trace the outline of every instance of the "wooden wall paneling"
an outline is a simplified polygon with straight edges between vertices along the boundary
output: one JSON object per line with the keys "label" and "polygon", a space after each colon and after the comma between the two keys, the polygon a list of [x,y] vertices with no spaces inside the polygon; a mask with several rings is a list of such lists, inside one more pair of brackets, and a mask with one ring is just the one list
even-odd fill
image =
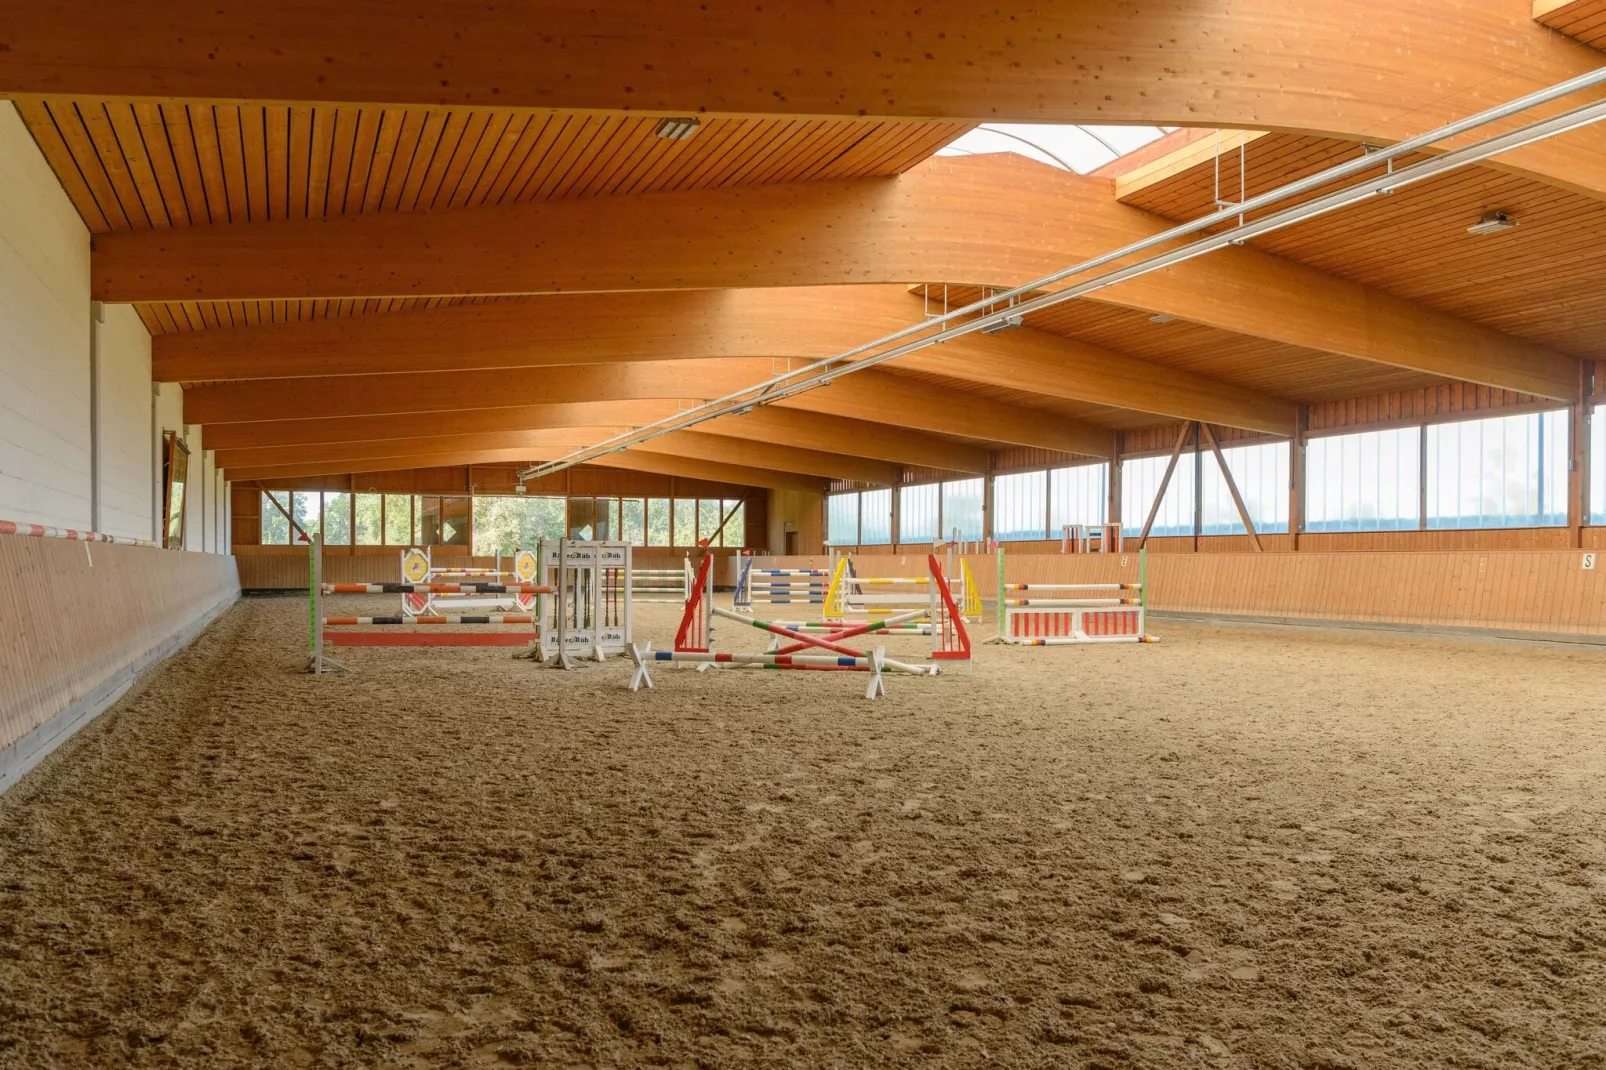
{"label": "wooden wall paneling", "polygon": [[[1555,634],[1606,635],[1606,569],[1584,572],[1579,550],[1486,550],[1189,554],[1150,553],[1151,607],[1158,611],[1505,630]],[[1011,582],[1110,582],[1135,565],[1136,555],[1011,554],[1007,555]],[[917,576],[924,568],[924,554],[855,554],[861,575]],[[994,597],[995,558],[983,554],[969,560],[985,597]],[[758,560],[761,566],[805,560],[773,557]]]}
{"label": "wooden wall paneling", "polygon": [[[11,624],[7,641],[0,645],[0,748],[9,748],[61,712],[111,686],[136,663],[234,596],[238,589],[234,559],[228,556],[0,535],[0,603],[7,606]],[[95,607],[92,613],[63,612],[67,606]]]}

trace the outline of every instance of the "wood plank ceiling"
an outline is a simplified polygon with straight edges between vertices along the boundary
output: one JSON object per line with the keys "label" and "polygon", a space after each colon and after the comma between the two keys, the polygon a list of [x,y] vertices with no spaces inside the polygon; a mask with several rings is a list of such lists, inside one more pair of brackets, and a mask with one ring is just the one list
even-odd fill
{"label": "wood plank ceiling", "polygon": [[1594,47],[1606,49],[1606,0],[1538,0],[1534,6],[1534,14],[1537,21]]}
{"label": "wood plank ceiling", "polygon": [[[24,99],[16,105],[93,233],[381,212],[445,211],[467,206],[890,175],[906,171],[970,128],[960,123],[830,120],[709,119],[693,139],[677,142],[654,135],[659,118],[474,108],[306,107]],[[1606,205],[1523,177],[1479,167],[1431,181],[1254,242],[1257,248],[1582,357],[1606,351],[1606,303],[1578,300],[1579,292],[1606,293]],[[1447,379],[1095,302],[1076,301],[1028,317],[1028,327],[1281,398],[1313,403],[1441,387]],[[1170,138],[1189,155],[1174,161],[1155,148],[1141,156],[1142,170],[1112,186],[1123,203],[1176,220],[1195,219],[1241,188],[1251,196],[1363,153],[1355,142],[1301,135],[1222,132],[1220,163],[1196,130]],[[492,301],[541,301],[541,297],[485,296],[283,301],[176,302],[135,306],[156,335],[285,321],[406,312]],[[888,372],[952,391],[1124,431],[1154,427],[1155,415],[989,384],[900,370],[893,363]],[[1494,208],[1518,217],[1520,227],[1491,237],[1467,235],[1466,226]],[[968,302],[980,292],[955,286],[946,293],[949,308]],[[910,320],[921,312],[920,297],[912,297]]]}
{"label": "wood plank ceiling", "polygon": [[[946,122],[711,118],[687,141],[656,137],[659,118],[486,108],[309,107],[21,99],[14,102],[92,233],[390,211],[413,211],[610,195],[879,176],[901,173],[969,129],[969,124]],[[375,298],[371,300],[180,302],[136,306],[152,334],[477,302],[483,298]]]}
{"label": "wood plank ceiling", "polygon": [[[1485,167],[1473,167],[1452,172],[1250,242],[1253,246],[1491,328],[1587,359],[1606,351],[1606,302],[1583,298],[1606,290],[1606,204],[1529,178]],[[1362,147],[1352,142],[1288,134],[1250,135],[1242,155],[1245,188],[1250,197],[1362,154]],[[1236,201],[1240,187],[1240,153],[1231,149],[1220,156],[1219,182],[1213,157],[1155,183],[1125,192],[1123,202],[1182,222],[1212,212],[1217,196]],[[1467,228],[1490,211],[1503,211],[1519,225],[1492,235],[1469,235]],[[1313,198],[1336,187],[1329,186],[1308,195]]]}

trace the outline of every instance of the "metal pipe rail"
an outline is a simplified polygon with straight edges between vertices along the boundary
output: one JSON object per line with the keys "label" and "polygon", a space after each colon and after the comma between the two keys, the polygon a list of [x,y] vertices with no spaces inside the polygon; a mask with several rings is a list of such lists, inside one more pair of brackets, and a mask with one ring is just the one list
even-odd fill
{"label": "metal pipe rail", "polygon": [[[866,369],[944,341],[1003,324],[1006,317],[1023,316],[1297,223],[1374,196],[1606,119],[1606,101],[1595,102],[1444,153],[1409,167],[1394,171],[1392,160],[1584,89],[1606,85],[1606,68],[1600,68],[1331,168],[1016,287],[990,295],[938,317],[914,324],[872,341],[550,461],[521,470],[520,479],[539,478],[726,414],[743,414],[755,407],[829,384],[839,376]],[[988,310],[1070,278],[1238,219],[1231,228],[1073,285],[1015,303],[995,312]],[[1390,167],[1385,175],[1250,222],[1245,215],[1375,167],[1382,162]]]}

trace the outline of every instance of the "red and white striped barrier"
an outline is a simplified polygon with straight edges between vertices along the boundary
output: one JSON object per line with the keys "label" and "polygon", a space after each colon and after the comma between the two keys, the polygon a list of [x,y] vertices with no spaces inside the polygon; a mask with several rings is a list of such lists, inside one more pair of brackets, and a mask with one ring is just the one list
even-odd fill
{"label": "red and white striped barrier", "polygon": [[414,583],[337,583],[321,585],[321,593],[328,595],[371,594],[550,594],[556,593],[556,588],[551,586],[528,584],[503,585],[499,584]]}
{"label": "red and white striped barrier", "polygon": [[74,529],[0,520],[0,533],[29,537],[97,543],[153,547],[157,545],[154,541]]}
{"label": "red and white striped barrier", "polygon": [[[995,641],[1017,645],[1043,646],[1133,642],[1150,643],[1158,641],[1146,632],[1146,553],[1139,551],[1139,583],[1006,583],[1004,552],[998,552],[998,634]],[[1040,593],[1047,597],[1011,598],[1010,593]],[[1119,592],[1135,592],[1131,596]]]}
{"label": "red and white striped barrier", "polygon": [[430,616],[373,616],[323,617],[323,624],[327,627],[392,625],[510,625],[514,624],[533,625],[538,619],[535,615],[513,614],[498,615]]}
{"label": "red and white striped barrier", "polygon": [[[677,632],[674,651],[656,651],[631,643],[628,651],[636,670],[630,683],[631,691],[654,686],[648,667],[654,663],[749,666],[782,670],[864,671],[871,674],[865,697],[871,700],[886,693],[882,673],[889,670],[916,675],[937,675],[939,665],[916,665],[887,658],[882,647],[868,652],[848,646],[843,640],[905,626],[921,616],[930,616],[934,638],[932,660],[970,662],[970,639],[935,554],[928,558],[931,575],[929,604],[925,607],[911,609],[879,621],[844,622],[825,635],[815,635],[778,623],[752,619],[713,604],[712,554],[704,558]],[[736,621],[792,642],[761,653],[716,652],[712,648],[713,622],[716,618]]]}

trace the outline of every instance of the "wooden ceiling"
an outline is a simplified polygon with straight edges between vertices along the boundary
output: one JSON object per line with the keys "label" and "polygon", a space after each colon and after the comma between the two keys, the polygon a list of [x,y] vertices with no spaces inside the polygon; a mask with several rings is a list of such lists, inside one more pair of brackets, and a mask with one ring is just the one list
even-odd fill
{"label": "wooden ceiling", "polygon": [[[22,98],[14,102],[92,233],[395,211],[417,211],[598,196],[880,176],[902,173],[972,127],[949,122],[708,118],[694,136],[682,142],[656,136],[657,117],[592,115],[520,109],[257,106]],[[476,303],[485,298],[376,298],[370,300],[167,302],[136,305],[152,334]]]}
{"label": "wooden ceiling", "polygon": [[[1255,247],[1394,294],[1487,327],[1588,359],[1606,351],[1606,302],[1589,298],[1606,290],[1606,203],[1507,172],[1479,166],[1452,172],[1252,241]],[[1360,144],[1335,139],[1273,133],[1239,136],[1229,131],[1217,169],[1213,154],[1153,183],[1122,189],[1122,202],[1183,222],[1213,212],[1217,198],[1238,201],[1241,182],[1250,197],[1364,154]],[[1467,228],[1491,211],[1504,211],[1519,225],[1494,235],[1469,235]],[[1338,187],[1327,186],[1285,203],[1301,203]],[[1365,174],[1383,174],[1381,166]]]}
{"label": "wooden ceiling", "polygon": [[1537,21],[1593,47],[1606,49],[1606,0],[1534,0],[1534,16]]}
{"label": "wooden ceiling", "polygon": [[[861,325],[842,312],[833,333],[812,323],[758,316],[772,327],[770,348],[677,353],[705,370],[657,384],[650,360],[688,338],[721,338],[689,316],[645,313],[635,323],[654,330],[650,355],[625,353],[617,338],[566,350],[565,360],[540,359],[552,351],[558,310],[537,279],[489,293],[530,259],[536,245],[564,263],[588,253],[609,259],[615,275],[552,272],[552,290],[627,292],[768,285],[783,276],[741,273],[748,265],[795,265],[789,243],[809,243],[798,277],[781,285],[865,291],[869,282],[903,286],[934,274],[952,306],[976,296],[975,284],[1155,232],[1159,219],[1186,220],[1361,155],[1361,137],[1393,139],[1583,70],[1591,54],[1559,33],[1591,45],[1606,41],[1606,0],[1541,0],[1513,22],[1489,6],[1464,13],[1462,38],[1453,56],[1397,73],[1416,95],[1400,100],[1364,63],[1359,79],[1338,48],[1316,48],[1321,72],[1285,55],[1280,0],[1248,0],[1223,26],[1241,38],[1242,71],[1208,70],[1204,81],[1246,79],[1237,96],[1189,89],[1199,59],[1166,35],[1138,31],[1175,22],[1174,5],[1136,1],[1095,19],[1073,13],[1074,4],[1053,16],[1073,20],[1087,38],[1116,33],[1121,40],[1170,42],[1156,56],[1165,77],[1144,75],[1127,58],[1097,77],[1092,112],[1075,117],[1242,125],[1305,132],[1183,130],[1103,169],[1095,177],[1034,172],[1033,165],[995,169],[1006,181],[944,161],[955,178],[901,215],[867,199],[851,219],[831,207],[850,180],[906,175],[895,182],[860,183],[860,188],[918,189],[938,167],[904,175],[991,112],[933,106],[961,91],[978,99],[1027,90],[1040,110],[1029,117],[1067,120],[1083,76],[1046,65],[1044,41],[1017,54],[1039,65],[1024,80],[1001,80],[948,53],[976,42],[934,47],[954,77],[894,102],[889,81],[919,72],[900,59],[808,96],[811,115],[792,115],[779,89],[739,114],[702,113],[700,131],[684,142],[656,136],[667,95],[652,116],[609,103],[612,56],[575,72],[597,99],[563,87],[560,55],[513,88],[559,78],[552,96],[574,110],[479,106],[506,97],[467,92],[510,82],[453,45],[454,83],[469,104],[444,104],[432,85],[374,98],[414,105],[320,104],[297,79],[315,69],[321,92],[324,67],[276,67],[271,47],[252,33],[226,47],[269,50],[249,73],[300,89],[253,95],[287,104],[117,94],[126,91],[51,81],[13,99],[91,232],[105,237],[97,257],[110,265],[115,246],[160,244],[195,279],[209,279],[213,297],[264,296],[264,300],[159,301],[134,306],[170,347],[208,341],[228,330],[268,337],[271,325],[364,317],[353,330],[401,319],[437,325],[461,316],[519,320],[519,308],[542,308],[499,339],[499,352],[532,353],[528,362],[465,365],[469,391],[421,398],[383,348],[342,349],[351,359],[342,377],[322,367],[278,373],[237,358],[228,388],[192,391],[196,412],[260,446],[308,457],[325,445],[337,466],[346,441],[298,425],[390,420],[362,391],[406,394],[405,434],[373,436],[396,443],[390,463],[414,455],[438,464],[441,449],[578,424],[517,425],[519,411],[636,397],[645,406],[673,406],[728,388],[730,377],[812,357],[806,344],[775,342],[785,331],[837,344]],[[807,401],[765,410],[814,440],[811,449],[884,465],[975,454],[1063,456],[1053,446],[1108,450],[1112,431],[1138,431],[1187,414],[1177,397],[1238,417],[1237,427],[1256,434],[1295,423],[1295,404],[1445,389],[1464,380],[1495,383],[1519,367],[1549,364],[1552,375],[1533,390],[1569,381],[1574,360],[1606,354],[1606,126],[1401,191],[1028,319],[1021,333],[1007,331],[835,384]],[[451,256],[480,266],[455,291],[439,282],[450,272],[365,275],[352,251],[377,248],[345,237],[331,245],[319,277],[299,245],[239,260],[302,273],[303,289],[262,284],[223,290],[183,249],[239,228],[326,232],[328,216],[386,216],[338,224],[356,230],[375,226],[406,232],[397,255],[447,265]],[[1297,24],[1314,37],[1352,43],[1389,6],[1339,2],[1332,19]],[[631,257],[617,252],[659,218],[660,203],[609,199],[683,192],[700,203],[681,230],[663,228]],[[564,207],[505,211],[540,216],[528,233],[508,231],[502,214],[480,234],[450,214],[530,203],[587,200]],[[764,468],[761,437],[707,436],[731,443],[729,463]],[[1500,210],[1520,225],[1493,236],[1465,230],[1485,212]],[[552,238],[551,215],[581,213],[584,225],[569,246]],[[107,299],[206,296],[205,287],[106,292]],[[712,82],[665,70],[662,92],[711,92]],[[223,67],[167,66],[176,80],[222,77]],[[730,276],[678,272],[664,260],[727,267]],[[601,396],[565,398],[553,383],[595,383]],[[1497,388],[1471,394],[1479,405],[1527,401]],[[340,40],[361,39],[338,11],[326,31]],[[762,72],[761,78],[809,81],[812,67]],[[946,240],[960,254],[910,271]],[[417,227],[437,220],[451,233],[420,243]],[[731,201],[747,199],[751,216],[732,225]],[[833,438],[831,421],[850,417],[856,432]],[[501,240],[514,248],[505,262],[486,253]],[[336,65],[329,76],[351,82],[356,65]],[[1158,114],[1153,93],[1187,114]],[[1041,86],[1072,76],[1052,100]],[[1414,8],[1397,14],[1413,27],[1424,13]],[[392,70],[399,91],[417,72]],[[786,186],[724,195],[737,187]]]}

